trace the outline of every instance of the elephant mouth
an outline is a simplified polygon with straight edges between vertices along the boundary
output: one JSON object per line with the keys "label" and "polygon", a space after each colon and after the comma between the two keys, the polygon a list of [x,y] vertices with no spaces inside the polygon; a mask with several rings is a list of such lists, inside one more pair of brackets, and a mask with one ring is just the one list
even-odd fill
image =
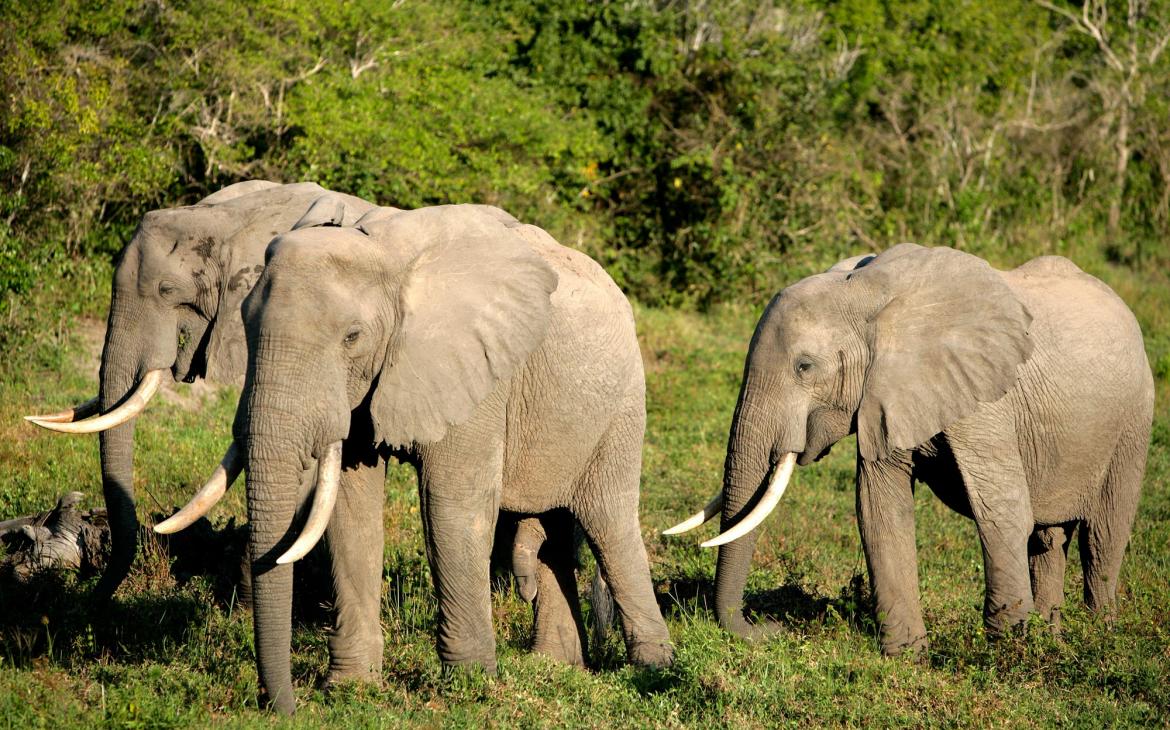
{"label": "elephant mouth", "polygon": [[171,369],[174,379],[186,383],[192,383],[198,378],[207,376],[207,356],[212,328],[209,322],[201,334],[200,340],[195,346],[191,348],[190,332],[184,328],[179,331],[178,336],[179,346],[178,355]]}

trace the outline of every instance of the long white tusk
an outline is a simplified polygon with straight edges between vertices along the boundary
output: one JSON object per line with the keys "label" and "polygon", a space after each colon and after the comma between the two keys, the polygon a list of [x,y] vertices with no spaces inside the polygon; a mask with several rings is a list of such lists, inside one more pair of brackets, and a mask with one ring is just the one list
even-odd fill
{"label": "long white tusk", "polygon": [[51,414],[31,416],[24,416],[25,420],[36,422],[72,422],[84,419],[96,414],[99,410],[99,398],[95,397],[72,408]]}
{"label": "long white tusk", "polygon": [[711,499],[703,509],[675,526],[663,531],[663,535],[672,535],[681,534],[696,528],[707,522],[715,516],[720,513],[723,503],[723,496],[721,491]]}
{"label": "long white tusk", "polygon": [[209,479],[198,491],[188,504],[169,518],[155,525],[154,531],[161,534],[171,534],[184,529],[208,513],[213,506],[221,499],[243,469],[244,461],[237,445],[234,441],[229,447],[221,461]]}
{"label": "long white tusk", "polygon": [[750,513],[727,531],[712,539],[702,543],[701,547],[716,547],[735,540],[750,532],[765,520],[778,503],[788,484],[795,466],[796,454],[790,451],[780,461],[764,494]]}
{"label": "long white tusk", "polygon": [[342,443],[338,441],[329,445],[319,462],[318,477],[313,499],[309,514],[298,538],[286,552],[276,560],[276,564],[287,564],[297,561],[309,553],[324,533],[330,519],[339,489],[341,466]]}
{"label": "long white tusk", "polygon": [[104,431],[124,423],[138,415],[157,391],[165,370],[160,369],[148,371],[130,395],[119,405],[109,412],[83,421],[65,422],[46,420],[36,417],[26,417],[30,422],[47,429],[64,433],[83,434]]}

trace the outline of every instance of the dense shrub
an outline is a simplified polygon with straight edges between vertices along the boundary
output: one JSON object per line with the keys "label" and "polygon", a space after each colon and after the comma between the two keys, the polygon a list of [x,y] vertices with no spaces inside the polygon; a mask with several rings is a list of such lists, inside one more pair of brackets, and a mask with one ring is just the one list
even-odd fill
{"label": "dense shrub", "polygon": [[[1090,14],[1060,3],[857,0],[729,3],[565,0],[437,3],[324,0],[196,1],[12,0],[0,12],[0,283],[8,304],[67,259],[109,260],[145,209],[186,202],[239,179],[311,180],[403,208],[461,200],[499,204],[602,260],[627,291],[647,302],[699,304],[766,296],[786,278],[822,268],[841,256],[907,239],[964,247],[1009,263],[1040,252],[1072,253],[1136,265],[1170,259],[1164,243],[1170,224],[1170,65],[1158,45],[1170,28],[1170,8],[1161,0],[1115,7],[1089,0]],[[1105,33],[1098,43],[1082,24],[1094,21]]]}

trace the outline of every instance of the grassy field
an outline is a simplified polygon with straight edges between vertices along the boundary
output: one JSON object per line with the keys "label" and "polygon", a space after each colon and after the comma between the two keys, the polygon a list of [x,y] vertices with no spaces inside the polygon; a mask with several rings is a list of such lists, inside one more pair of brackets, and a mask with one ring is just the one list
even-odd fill
{"label": "grassy field", "polygon": [[[746,345],[758,311],[728,307],[708,314],[638,309],[649,391],[641,520],[655,580],[676,646],[676,663],[664,672],[626,667],[620,641],[592,648],[597,669],[587,672],[560,666],[530,652],[529,608],[509,590],[497,591],[494,601],[501,673],[497,679],[441,676],[432,638],[434,605],[421,541],[413,473],[396,466],[386,484],[385,679],[380,687],[352,686],[324,695],[314,688],[327,666],[323,622],[310,611],[294,632],[293,667],[299,710],[288,722],[257,712],[250,617],[201,577],[177,585],[157,547],[148,544],[112,609],[97,614],[82,602],[91,579],[51,578],[0,594],[0,727],[312,726],[391,726],[401,723],[460,726],[812,726],[821,725],[1164,726],[1170,713],[1170,411],[1170,287],[1163,272],[1140,274],[1102,264],[1093,271],[1115,286],[1140,315],[1159,380],[1157,419],[1142,502],[1123,572],[1118,615],[1112,627],[1084,611],[1075,541],[1066,586],[1065,632],[1058,641],[1037,625],[1022,636],[991,645],[981,631],[982,564],[974,526],[921,489],[916,502],[921,584],[931,649],[921,660],[883,659],[877,649],[854,513],[852,440],[838,445],[822,463],[798,471],[784,501],[763,530],[748,588],[749,607],[784,628],[765,644],[749,645],[729,638],[714,624],[710,610],[715,552],[698,549],[699,537],[665,538],[658,533],[698,507],[717,487]],[[58,436],[24,424],[19,417],[82,400],[96,392],[96,355],[108,296],[103,276],[83,268],[17,306],[3,324],[7,353],[0,374],[0,519],[47,509],[64,491],[87,492],[89,506],[101,505],[96,437]],[[140,418],[136,477],[141,517],[150,519],[183,502],[223,453],[236,393],[181,385]],[[217,522],[244,515],[243,490],[237,486],[214,515]]]}

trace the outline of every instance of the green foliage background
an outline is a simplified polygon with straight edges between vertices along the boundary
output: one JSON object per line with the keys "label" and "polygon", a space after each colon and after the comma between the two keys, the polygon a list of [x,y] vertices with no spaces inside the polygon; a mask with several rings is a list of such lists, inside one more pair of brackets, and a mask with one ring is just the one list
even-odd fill
{"label": "green foliage background", "polygon": [[[13,0],[0,15],[0,283],[10,301],[71,260],[108,261],[146,209],[187,202],[240,179],[310,180],[403,208],[466,200],[498,204],[600,258],[627,291],[644,302],[696,305],[766,297],[788,278],[823,268],[839,257],[909,239],[966,248],[1007,264],[1041,253],[1067,253],[1135,265],[1166,263],[1170,174],[1167,54],[1141,69],[1127,102],[1117,102],[1120,80],[1097,45],[1067,18],[1035,3],[854,0],[785,2],[591,2],[576,0],[430,3],[326,0],[196,1]],[[1132,28],[1121,4],[1105,22],[1113,46],[1150,51],[1170,14],[1156,1]],[[1115,175],[1121,105],[1128,111],[1124,178]],[[1122,221],[1109,230],[1106,208],[1120,199]]]}

